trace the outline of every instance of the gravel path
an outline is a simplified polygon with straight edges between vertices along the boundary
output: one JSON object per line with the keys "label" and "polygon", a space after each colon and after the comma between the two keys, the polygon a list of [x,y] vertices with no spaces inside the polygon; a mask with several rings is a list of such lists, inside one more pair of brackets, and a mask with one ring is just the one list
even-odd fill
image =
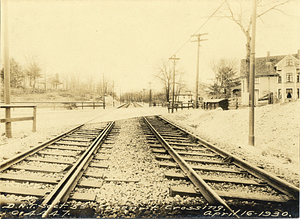
{"label": "gravel path", "polygon": [[111,150],[111,154],[109,158],[109,168],[103,172],[107,178],[126,179],[136,179],[140,182],[105,182],[97,195],[97,204],[99,204],[96,208],[97,216],[102,217],[114,217],[165,216],[174,214],[179,212],[168,209],[172,206],[203,204],[201,198],[179,197],[169,197],[169,187],[172,185],[185,185],[188,183],[180,180],[170,181],[164,178],[163,173],[165,169],[159,168],[154,156],[151,152],[149,146],[141,128],[138,117],[132,119],[116,121],[116,127],[120,127],[120,131],[114,140],[115,144]]}

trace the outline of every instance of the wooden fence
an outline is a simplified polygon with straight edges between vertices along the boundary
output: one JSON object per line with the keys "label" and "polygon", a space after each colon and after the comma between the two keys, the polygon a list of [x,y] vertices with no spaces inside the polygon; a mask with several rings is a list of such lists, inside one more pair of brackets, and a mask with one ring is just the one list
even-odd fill
{"label": "wooden fence", "polygon": [[33,124],[32,131],[35,132],[36,132],[36,110],[37,106],[35,105],[14,105],[6,104],[4,105],[0,105],[0,108],[9,109],[9,110],[12,108],[33,108],[33,116],[31,117],[24,117],[12,118],[8,118],[0,119],[0,123],[5,123],[6,127],[9,127],[7,131],[6,129],[6,135],[7,137],[11,137],[11,130],[10,126],[8,126],[11,122],[24,121],[29,120],[33,120]]}

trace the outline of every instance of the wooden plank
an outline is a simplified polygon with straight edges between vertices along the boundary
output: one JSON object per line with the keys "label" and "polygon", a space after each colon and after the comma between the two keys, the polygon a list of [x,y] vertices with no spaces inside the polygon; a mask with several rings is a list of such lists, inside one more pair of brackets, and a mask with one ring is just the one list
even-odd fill
{"label": "wooden plank", "polygon": [[[230,183],[239,184],[243,184],[259,186],[265,186],[265,184],[257,182],[257,181],[247,179],[233,178],[226,178],[220,177],[206,176],[200,175],[200,176],[204,181],[211,182]],[[188,180],[188,177],[183,175],[184,174],[174,172],[172,171],[168,171],[164,173],[164,176],[167,178],[180,179],[184,179]]]}
{"label": "wooden plank", "polygon": [[[65,142],[55,142],[56,145],[65,145],[74,146],[83,147],[87,147],[90,145],[88,144],[82,144],[71,142],[67,142],[63,141]],[[86,149],[81,149],[84,150]]]}
{"label": "wooden plank", "polygon": [[80,131],[73,133],[79,135],[93,136],[98,136],[99,134],[100,133],[95,133],[87,132]]}
{"label": "wooden plank", "polygon": [[[214,154],[201,153],[193,152],[186,152],[176,151],[179,155],[184,155],[197,156],[201,156],[214,157],[218,155]],[[150,150],[154,153],[158,153],[167,154],[168,152],[164,149],[152,149]]]}
{"label": "wooden plank", "polygon": [[94,158],[94,159],[99,160],[108,160],[109,158],[109,157],[101,154],[97,154]]}
{"label": "wooden plank", "polygon": [[[260,194],[256,194],[243,192],[236,192],[230,191],[230,192],[215,190],[215,191],[221,198],[228,199],[233,199],[250,200],[257,201],[276,202],[287,202],[288,198],[284,196],[269,196]],[[171,186],[170,189],[170,196],[174,196],[178,195],[183,196],[197,196],[201,195],[200,193],[196,192],[194,188],[188,187],[175,186]]]}
{"label": "wooden plank", "polygon": [[[188,162],[202,163],[211,164],[226,165],[228,164],[221,161],[207,160],[199,159],[191,158],[187,158],[183,157],[184,160]],[[155,155],[155,158],[159,160],[163,159],[168,160],[173,160],[173,158],[172,157],[168,155],[169,156],[163,155]]]}
{"label": "wooden plank", "polygon": [[191,141],[187,139],[183,139],[177,138],[179,139],[167,138],[163,138],[170,144],[175,143],[179,142],[177,143],[182,143],[182,144],[191,146],[192,143],[189,142]]}
{"label": "wooden plank", "polygon": [[103,178],[103,173],[95,173],[91,172],[87,172],[82,175],[86,177]]}
{"label": "wooden plank", "polygon": [[[198,156],[203,156],[214,157],[219,155],[213,154],[202,153],[192,152],[177,152],[178,154],[183,155]],[[204,152],[208,150],[203,150]]]}
{"label": "wooden plank", "polygon": [[164,149],[151,149],[152,153],[156,153],[167,154],[168,152]]}
{"label": "wooden plank", "polygon": [[109,182],[125,182],[130,183],[128,182],[133,182],[136,183],[141,181],[138,179],[119,179],[105,178],[104,181]]}
{"label": "wooden plank", "polygon": [[34,117],[20,117],[16,118],[12,118],[0,119],[0,123],[13,122],[21,121],[34,120]]}
{"label": "wooden plank", "polygon": [[79,148],[79,146],[70,146],[54,145],[50,145],[46,148],[49,149],[56,149],[63,150],[78,151],[84,151],[87,149],[85,148]]}
{"label": "wooden plank", "polygon": [[0,175],[0,179],[15,180],[20,181],[33,182],[46,183],[53,184],[57,184],[60,180],[61,179],[55,178],[46,177],[36,176],[25,175],[15,174],[9,174],[3,173],[1,174]]}
{"label": "wooden plank", "polygon": [[164,148],[162,145],[158,144],[152,144],[151,143],[150,148]]}
{"label": "wooden plank", "polygon": [[59,155],[57,151],[56,152],[44,151],[38,151],[37,153],[45,155],[49,155],[58,156],[56,155],[63,156],[75,157],[79,154],[78,153],[74,154],[75,153],[70,154],[72,153],[63,152],[65,151],[61,151],[60,150]]}
{"label": "wooden plank", "polygon": [[98,188],[102,187],[103,183],[104,182],[93,181],[89,181],[85,180],[80,182],[77,184],[77,186],[82,187],[97,188]]}
{"label": "wooden plank", "polygon": [[97,153],[102,154],[111,154],[111,151],[105,150],[101,151],[101,147],[97,152]]}
{"label": "wooden plank", "polygon": [[182,134],[169,134],[171,135],[167,134],[162,134],[160,133],[163,138],[170,139],[182,138]]}
{"label": "wooden plank", "polygon": [[50,191],[46,189],[28,188],[16,186],[0,186],[0,193],[3,194],[3,193],[12,194],[30,196],[38,196],[42,197],[45,196],[46,193]]}
{"label": "wooden plank", "polygon": [[79,139],[67,137],[68,138],[61,139],[61,141],[70,141],[85,142],[91,142],[91,140],[87,139]]}
{"label": "wooden plank", "polygon": [[155,144],[160,142],[157,140],[148,140],[146,141],[150,144]]}
{"label": "wooden plank", "polygon": [[69,161],[54,159],[49,158],[37,157],[27,157],[26,160],[31,161],[35,161],[46,162],[50,163],[63,164],[69,164],[69,165],[74,163],[73,161]]}
{"label": "wooden plank", "polygon": [[13,104],[15,105],[6,104],[2,104],[1,103],[0,108],[32,108],[37,106],[35,105],[17,105]]}
{"label": "wooden plank", "polygon": [[[218,172],[235,173],[240,173],[240,171],[235,170],[227,169],[216,167],[210,167],[200,166],[190,165],[194,170],[198,170],[209,171]],[[160,167],[164,167],[175,168],[180,166],[176,165],[178,164],[172,163],[159,162]]]}
{"label": "wooden plank", "polygon": [[94,163],[92,163],[88,166],[92,167],[101,168],[106,168],[104,169],[108,168],[108,164]]}
{"label": "wooden plank", "polygon": [[70,198],[71,200],[86,201],[95,201],[96,197],[96,194],[88,193],[83,193],[75,192]]}
{"label": "wooden plank", "polygon": [[181,143],[171,142],[167,142],[171,145],[185,146],[196,147],[201,147],[201,145],[199,144],[185,143]]}
{"label": "wooden plank", "polygon": [[101,148],[112,149],[113,147],[109,145],[104,145],[107,143],[105,142],[106,143],[102,145]]}
{"label": "wooden plank", "polygon": [[24,170],[40,172],[54,172],[58,173],[63,171],[65,169],[53,167],[39,167],[35,166],[21,165],[15,165],[10,167],[11,169]]}

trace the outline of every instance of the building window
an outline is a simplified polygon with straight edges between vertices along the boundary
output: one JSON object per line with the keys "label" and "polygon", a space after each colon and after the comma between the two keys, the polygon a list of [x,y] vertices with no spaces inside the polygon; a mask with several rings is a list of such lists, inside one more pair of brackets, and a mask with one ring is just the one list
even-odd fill
{"label": "building window", "polygon": [[281,89],[278,89],[278,99],[281,99]]}
{"label": "building window", "polygon": [[259,77],[255,78],[255,84],[259,84],[259,78],[257,78]]}
{"label": "building window", "polygon": [[278,76],[278,83],[282,83],[282,77],[280,76]]}
{"label": "building window", "polygon": [[287,88],[286,91],[287,98],[292,98],[292,94],[293,90],[291,88]]}
{"label": "building window", "polygon": [[286,76],[286,82],[293,82],[293,80],[292,73],[287,73]]}
{"label": "building window", "polygon": [[286,59],[286,66],[292,66],[293,64],[293,59]]}
{"label": "building window", "polygon": [[297,88],[297,99],[299,99],[299,88]]}
{"label": "building window", "polygon": [[300,74],[297,74],[297,82],[300,82]]}

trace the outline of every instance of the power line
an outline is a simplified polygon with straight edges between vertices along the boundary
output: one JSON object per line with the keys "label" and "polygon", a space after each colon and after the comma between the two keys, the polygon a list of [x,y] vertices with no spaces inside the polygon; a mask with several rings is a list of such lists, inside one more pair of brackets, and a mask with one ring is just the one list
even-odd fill
{"label": "power line", "polygon": [[182,49],[190,40],[193,36],[194,34],[195,36],[197,32],[208,22],[211,18],[223,5],[226,1],[227,0],[225,0],[210,16],[200,27],[196,32],[195,30],[195,32],[181,47],[172,55],[174,55]]}
{"label": "power line", "polygon": [[[209,16],[209,17],[195,32],[190,38],[189,36],[189,39],[175,52],[171,57],[175,55],[190,41],[194,34],[195,36],[197,32],[200,31],[200,30],[214,15],[224,4],[226,1],[226,0]],[[160,72],[153,78],[157,78],[158,76],[158,74],[159,76],[161,72]],[[166,66],[170,60],[170,59],[166,62]],[[152,81],[155,79],[150,80]]]}

